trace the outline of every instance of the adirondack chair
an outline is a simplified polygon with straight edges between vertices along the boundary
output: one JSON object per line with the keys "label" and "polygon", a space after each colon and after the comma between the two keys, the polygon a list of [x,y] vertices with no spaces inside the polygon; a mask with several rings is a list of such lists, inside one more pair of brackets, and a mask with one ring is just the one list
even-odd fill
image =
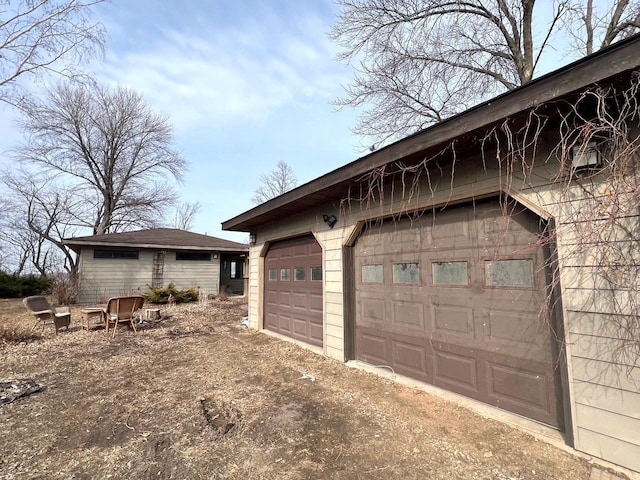
{"label": "adirondack chair", "polygon": [[136,313],[141,309],[144,304],[144,297],[140,296],[124,296],[122,297],[114,297],[109,299],[105,311],[105,321],[107,334],[110,327],[113,326],[113,330],[112,337],[114,337],[119,323],[126,323],[128,322],[135,332],[137,332],[136,325]]}
{"label": "adirondack chair", "polygon": [[23,299],[24,306],[37,318],[31,330],[32,332],[40,323],[43,331],[46,324],[54,324],[55,333],[57,336],[58,329],[64,327],[68,330],[71,319],[71,315],[69,307],[64,307],[52,308],[44,296],[30,296]]}

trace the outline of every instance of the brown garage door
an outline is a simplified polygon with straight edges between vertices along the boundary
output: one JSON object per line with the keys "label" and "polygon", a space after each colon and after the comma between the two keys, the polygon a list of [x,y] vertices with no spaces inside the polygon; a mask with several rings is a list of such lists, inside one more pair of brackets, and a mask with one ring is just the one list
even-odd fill
{"label": "brown garage door", "polygon": [[539,218],[520,206],[511,205],[510,216],[505,216],[497,201],[424,214],[422,218],[371,226],[363,232],[355,246],[356,292],[356,358],[373,364],[390,366],[398,372],[563,429],[559,405],[559,379],[552,342],[552,331],[544,313],[546,281],[543,249],[536,244],[540,237]]}
{"label": "brown garage door", "polygon": [[265,258],[265,306],[264,325],[266,329],[318,346],[323,346],[322,278],[322,253],[321,248],[312,235],[273,243],[270,247]]}

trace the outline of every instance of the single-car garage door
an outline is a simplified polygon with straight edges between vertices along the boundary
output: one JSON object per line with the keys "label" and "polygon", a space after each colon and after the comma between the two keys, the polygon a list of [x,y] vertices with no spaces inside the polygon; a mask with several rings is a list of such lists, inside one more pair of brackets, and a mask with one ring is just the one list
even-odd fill
{"label": "single-car garage door", "polygon": [[264,328],[317,346],[323,346],[322,278],[322,253],[321,248],[312,235],[272,243],[267,252],[265,260],[265,285]]}
{"label": "single-car garage door", "polygon": [[373,224],[365,229],[355,246],[356,296],[356,358],[373,364],[391,366],[395,371],[562,429],[563,423],[559,405],[559,378],[552,332],[545,309],[547,281],[539,217],[515,203],[505,209],[496,201],[426,213],[419,218]]}

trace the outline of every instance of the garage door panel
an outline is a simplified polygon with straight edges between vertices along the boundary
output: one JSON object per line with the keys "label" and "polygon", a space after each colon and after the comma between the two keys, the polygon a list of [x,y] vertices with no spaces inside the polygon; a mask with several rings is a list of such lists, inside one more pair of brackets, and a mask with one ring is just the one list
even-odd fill
{"label": "garage door panel", "polygon": [[383,365],[388,364],[388,356],[387,337],[379,335],[379,331],[375,329],[360,328],[357,334],[356,341],[356,347],[365,361],[369,361],[373,360],[378,363]]}
{"label": "garage door panel", "polygon": [[379,297],[375,298],[364,296],[359,299],[358,309],[360,313],[359,323],[363,325],[367,325],[384,324],[385,322],[386,314],[385,316],[386,303],[385,299]]}
{"label": "garage door panel", "polygon": [[534,372],[528,372],[521,368],[513,368],[503,365],[488,363],[487,374],[488,395],[496,405],[549,424],[553,419],[553,379],[546,375]]}
{"label": "garage door panel", "polygon": [[487,340],[492,341],[516,348],[514,343],[524,346],[529,345],[535,345],[546,349],[549,344],[548,326],[540,318],[540,312],[518,312],[484,308],[483,312],[486,319],[485,325],[485,329]]}
{"label": "garage door panel", "polygon": [[476,396],[478,392],[477,371],[477,364],[475,358],[466,355],[462,355],[452,351],[435,350],[435,363],[434,367],[435,379],[436,384],[460,392],[467,395]]}
{"label": "garage door panel", "polygon": [[424,309],[424,304],[420,303],[403,301],[393,301],[393,312],[392,321],[398,329],[417,330],[422,337],[425,328]]}
{"label": "garage door panel", "polygon": [[403,339],[393,339],[392,344],[394,363],[398,368],[399,372],[419,377],[425,376],[427,371],[427,350],[425,345],[410,343]]}
{"label": "garage door panel", "polygon": [[309,310],[322,315],[323,307],[323,297],[321,292],[319,293],[308,293],[308,306]]}
{"label": "garage door panel", "polygon": [[460,336],[464,336],[474,338],[475,334],[473,308],[453,305],[447,305],[440,304],[429,306],[432,312],[433,324],[433,329],[434,333],[445,335],[451,334]]}
{"label": "garage door panel", "polygon": [[[314,345],[322,346],[323,338],[322,330],[323,318],[322,281],[311,281],[311,269],[322,265],[322,251],[312,235],[274,243],[270,247],[265,258],[265,328]],[[269,276],[270,271],[278,274]]]}
{"label": "garage door panel", "polygon": [[[423,216],[419,221],[412,220],[389,222],[364,231],[356,243],[354,254],[356,298],[356,358],[389,366],[402,373],[561,428],[564,422],[558,410],[559,382],[554,359],[552,329],[546,315],[546,282],[544,253],[539,244],[540,232],[539,218],[521,207],[512,205],[510,212],[518,217],[507,221],[499,203],[489,201]],[[403,263],[415,265],[399,270],[397,265]]]}

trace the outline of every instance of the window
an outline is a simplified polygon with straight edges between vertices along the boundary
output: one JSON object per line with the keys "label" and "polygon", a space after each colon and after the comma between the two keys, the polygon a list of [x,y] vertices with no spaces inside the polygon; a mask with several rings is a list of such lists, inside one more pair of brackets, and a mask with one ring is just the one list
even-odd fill
{"label": "window", "polygon": [[311,281],[322,281],[322,267],[312,267],[311,270]]}
{"label": "window", "polygon": [[290,273],[291,273],[289,268],[285,268],[280,270],[280,280],[283,281],[290,281]]}
{"label": "window", "polygon": [[135,250],[108,250],[94,249],[93,256],[94,259],[116,259],[139,260],[139,251]]}
{"label": "window", "polygon": [[393,265],[393,283],[406,284],[420,284],[420,269],[418,263],[398,263]]}
{"label": "window", "polygon": [[277,281],[278,275],[277,269],[269,269],[268,273],[268,277],[269,281]]}
{"label": "window", "polygon": [[433,285],[464,286],[469,286],[468,265],[467,261],[451,261],[449,262],[433,262],[432,265]]}
{"label": "window", "polygon": [[294,279],[294,281],[305,281],[306,279],[306,269],[304,268],[295,268]]}
{"label": "window", "polygon": [[361,270],[361,278],[363,283],[383,283],[383,265],[378,264],[376,265],[362,265]]}
{"label": "window", "polygon": [[533,261],[529,259],[514,259],[512,260],[485,261],[485,285],[488,287],[533,287]]}
{"label": "window", "polygon": [[231,260],[230,263],[230,278],[233,279],[243,278],[243,266],[244,262],[239,260]]}
{"label": "window", "polygon": [[211,252],[192,252],[186,251],[184,252],[176,252],[176,261],[211,261]]}

